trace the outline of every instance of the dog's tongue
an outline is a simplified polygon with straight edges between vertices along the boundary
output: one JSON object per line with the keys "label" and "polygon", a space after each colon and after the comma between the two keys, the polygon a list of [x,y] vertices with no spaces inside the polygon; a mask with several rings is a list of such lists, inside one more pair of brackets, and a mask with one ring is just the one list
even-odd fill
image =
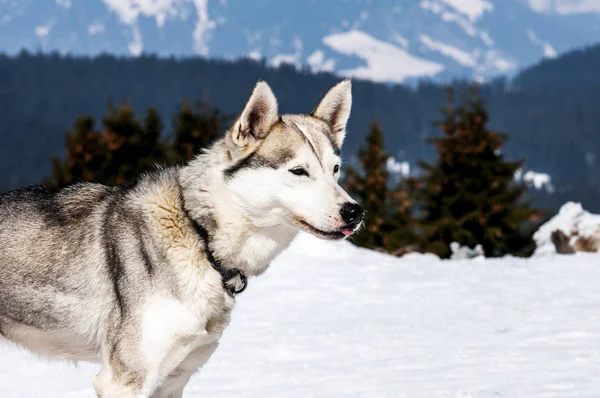
{"label": "dog's tongue", "polygon": [[354,232],[354,230],[352,229],[344,229],[343,231],[342,229],[342,233],[346,236],[349,236],[353,234]]}

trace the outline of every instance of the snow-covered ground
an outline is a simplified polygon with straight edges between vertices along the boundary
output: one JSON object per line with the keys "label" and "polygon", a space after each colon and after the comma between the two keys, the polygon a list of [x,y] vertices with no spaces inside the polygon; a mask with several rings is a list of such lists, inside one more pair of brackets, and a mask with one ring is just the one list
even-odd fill
{"label": "snow-covered ground", "polygon": [[[412,255],[399,259],[356,248],[347,242],[332,243],[301,235],[264,276],[251,280],[248,290],[239,296],[232,323],[223,336],[221,347],[202,371],[193,378],[186,392],[185,397],[387,397],[458,398],[535,397],[596,398],[600,396],[600,255],[579,253],[571,256],[552,256],[521,260],[510,258],[487,260],[441,261],[432,256]],[[42,362],[16,348],[4,346],[0,350],[0,397],[92,398],[91,377],[98,369],[95,365]]]}

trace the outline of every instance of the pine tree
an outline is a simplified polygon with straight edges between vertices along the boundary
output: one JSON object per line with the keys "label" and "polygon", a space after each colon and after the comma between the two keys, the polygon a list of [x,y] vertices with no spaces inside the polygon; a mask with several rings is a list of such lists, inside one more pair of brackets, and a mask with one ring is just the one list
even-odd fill
{"label": "pine tree", "polygon": [[146,170],[158,165],[170,164],[169,153],[170,147],[162,135],[164,127],[157,109],[153,107],[147,111],[144,121],[142,133],[139,138],[138,147],[139,145],[139,155],[138,162],[139,166],[142,170]]}
{"label": "pine tree", "polygon": [[124,105],[117,109],[109,107],[108,115],[103,118],[103,134],[108,151],[107,161],[105,171],[105,184],[112,185],[120,184],[137,176],[141,170],[139,160],[142,153],[141,149],[139,145],[143,134],[144,127],[135,117],[133,110],[128,105]]}
{"label": "pine tree", "polygon": [[172,128],[174,156],[176,162],[184,162],[192,158],[199,153],[202,148],[206,148],[222,133],[224,123],[229,119],[216,109],[205,103],[198,103],[195,110],[190,106],[188,102],[184,101],[181,106],[180,110],[173,119]]}
{"label": "pine tree", "polygon": [[165,140],[161,137],[163,128],[162,122],[158,113],[155,109],[149,109],[144,121],[137,120],[131,108],[125,105],[117,109],[109,105],[107,115],[103,119],[103,132],[94,129],[94,119],[88,116],[84,116],[77,119],[74,130],[68,131],[65,135],[66,157],[64,161],[56,157],[52,158],[53,166],[53,176],[46,179],[46,183],[59,186],[82,181],[91,181],[109,185],[119,184],[136,177],[143,172],[152,168],[155,164],[165,165],[171,162],[168,155],[170,148]]}
{"label": "pine tree", "polygon": [[387,169],[387,161],[391,155],[386,153],[382,131],[378,123],[373,122],[365,141],[365,145],[359,149],[360,171],[348,166],[344,171],[344,184],[347,191],[360,202],[365,210],[365,229],[353,236],[353,242],[360,246],[394,252],[412,241],[413,237],[409,222],[410,202],[406,200],[405,191],[398,189],[392,190],[388,187],[389,173]]}
{"label": "pine tree", "polygon": [[65,134],[66,160],[63,161],[56,157],[52,157],[53,169],[53,176],[44,180],[47,184],[60,186],[82,181],[95,181],[102,180],[107,154],[106,146],[100,133],[94,129],[95,120],[88,116],[84,116],[77,119],[74,124],[74,129],[69,131]]}
{"label": "pine tree", "polygon": [[423,233],[422,249],[447,258],[450,253],[449,244],[454,241],[470,247],[481,244],[487,256],[501,256],[508,253],[521,256],[530,254],[534,247],[532,235],[536,223],[542,215],[541,211],[535,209],[523,198],[527,187],[514,181],[514,173],[524,165],[523,161],[506,161],[501,153],[508,135],[487,129],[488,116],[475,87],[469,95],[465,95],[461,106],[454,110],[452,89],[448,94],[448,104],[444,111],[445,120],[436,123],[442,130],[443,136],[434,140],[438,154],[437,164],[419,163],[425,172],[423,177],[412,182],[420,202],[420,227]]}
{"label": "pine tree", "polygon": [[413,212],[415,204],[414,199],[407,180],[401,180],[394,188],[390,190],[387,199],[388,213],[388,217],[382,228],[386,251],[395,255],[401,255],[418,250],[416,224],[413,216]]}
{"label": "pine tree", "polygon": [[74,128],[65,134],[66,160],[52,158],[53,168],[53,175],[44,181],[50,185],[63,185],[79,181],[92,181],[108,185],[115,185],[134,179],[144,172],[153,168],[157,165],[171,165],[187,161],[199,152],[201,148],[207,147],[221,132],[224,122],[229,119],[218,110],[206,104],[199,104],[196,110],[191,109],[184,101],[181,111],[173,118],[173,133],[170,141],[163,133],[164,127],[158,111],[154,108],[149,109],[143,119],[138,119],[132,109],[127,105],[116,108],[109,103],[106,116],[102,119],[103,127],[101,132],[95,130],[93,117],[85,116],[77,119]]}

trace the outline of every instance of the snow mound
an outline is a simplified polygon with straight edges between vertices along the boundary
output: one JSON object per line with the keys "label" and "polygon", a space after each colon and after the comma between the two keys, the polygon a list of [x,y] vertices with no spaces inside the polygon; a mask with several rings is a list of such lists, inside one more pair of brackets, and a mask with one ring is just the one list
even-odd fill
{"label": "snow mound", "polygon": [[480,244],[476,245],[473,249],[467,246],[462,246],[457,242],[453,242],[449,245],[452,252],[451,257],[452,260],[475,259],[481,259],[485,258],[484,251]]}
{"label": "snow mound", "polygon": [[580,203],[568,202],[561,207],[558,214],[542,225],[534,235],[537,247],[534,256],[538,256],[551,255],[556,253],[555,246],[552,241],[552,233],[555,231],[560,231],[570,239],[570,245],[575,248],[582,238],[600,240],[600,215],[592,214],[584,210]]}

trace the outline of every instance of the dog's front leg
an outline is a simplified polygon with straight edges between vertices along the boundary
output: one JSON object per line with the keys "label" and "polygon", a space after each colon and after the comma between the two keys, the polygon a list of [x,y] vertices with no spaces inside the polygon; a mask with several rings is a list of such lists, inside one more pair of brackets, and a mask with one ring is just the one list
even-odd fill
{"label": "dog's front leg", "polygon": [[150,398],[149,394],[143,392],[144,381],[145,377],[143,375],[130,372],[125,373],[121,372],[120,377],[115,374],[115,370],[109,365],[104,365],[99,374],[94,377],[93,384],[98,398]]}
{"label": "dog's front leg", "polygon": [[[142,349],[138,341],[130,337],[135,335],[125,335],[120,341],[111,348],[107,344],[102,360],[102,367],[100,373],[94,378],[93,385],[99,398],[148,398],[161,395],[154,395],[166,381],[168,383],[171,375],[184,376],[183,372],[176,373],[174,372],[188,355],[198,345],[194,344],[196,339],[191,337],[172,340],[168,345],[157,344],[153,345],[153,350]],[[186,383],[191,373],[185,379]]]}
{"label": "dog's front leg", "polygon": [[150,369],[140,370],[133,366],[125,367],[123,363],[115,360],[104,364],[99,374],[94,378],[93,382],[96,393],[99,398],[153,398],[159,397],[180,398],[184,387],[187,383],[193,372],[187,371],[172,370],[169,375],[169,370],[176,358],[171,357],[163,363],[166,368],[161,368],[161,366],[154,366]]}
{"label": "dog's front leg", "polygon": [[[182,396],[183,389],[196,369],[181,368],[180,365],[198,345],[184,344],[176,342],[168,352],[157,353],[151,358],[146,358],[142,356],[130,356],[126,362],[121,360],[121,353],[117,351],[113,352],[109,360],[105,361],[100,372],[94,379],[93,383],[98,397],[103,398],[151,398],[159,397],[178,398]],[[140,363],[145,365],[140,367]]]}
{"label": "dog's front leg", "polygon": [[163,382],[158,390],[153,394],[151,398],[182,398],[184,389],[193,374],[197,372],[208,360],[215,351],[218,345],[218,342],[215,342],[199,347],[192,351],[184,360]]}

